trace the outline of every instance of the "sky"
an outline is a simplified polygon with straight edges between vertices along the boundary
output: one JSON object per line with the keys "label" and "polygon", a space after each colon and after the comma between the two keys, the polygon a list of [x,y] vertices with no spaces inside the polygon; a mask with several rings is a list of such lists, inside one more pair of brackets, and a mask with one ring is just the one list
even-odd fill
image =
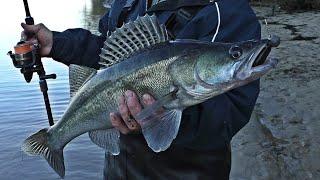
{"label": "sky", "polygon": [[[88,0],[50,0],[52,1],[44,0],[28,0],[30,9],[31,15],[34,19],[36,24],[41,22],[46,25],[49,29],[58,31],[62,31],[69,28],[76,28],[80,23],[81,19],[79,19],[81,11],[78,10],[86,4],[90,4]],[[0,43],[8,42],[9,41],[14,43],[18,41],[20,37],[20,33],[22,29],[20,23],[24,21],[25,15],[23,0],[0,0],[0,22],[2,23],[0,27]],[[51,18],[49,22],[46,17],[52,16],[53,13],[56,18],[54,19]],[[68,17],[68,22],[63,20]],[[63,14],[58,11],[65,11]],[[0,48],[4,47],[1,44]]]}
{"label": "sky", "polygon": [[[78,28],[83,20],[83,8],[91,6],[91,0],[28,0],[30,12],[32,17],[34,18],[35,24],[42,23],[46,25],[50,30],[59,31],[63,31],[70,28]],[[8,51],[13,49],[13,47],[20,39],[22,28],[20,25],[24,20],[26,15],[25,14],[23,0],[0,0],[0,23],[1,21],[0,30],[0,67],[12,67],[10,58],[6,55]],[[65,11],[62,13],[58,12]],[[54,16],[56,18],[51,18]]]}

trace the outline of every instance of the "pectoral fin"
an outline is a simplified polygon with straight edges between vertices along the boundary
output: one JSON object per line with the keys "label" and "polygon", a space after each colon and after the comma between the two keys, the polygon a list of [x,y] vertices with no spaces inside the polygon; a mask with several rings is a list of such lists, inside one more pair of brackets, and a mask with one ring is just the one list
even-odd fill
{"label": "pectoral fin", "polygon": [[172,142],[176,137],[177,136],[181,120],[182,110],[178,110],[174,109],[175,110],[166,110],[158,114],[154,114],[144,119],[138,120],[138,122],[141,126],[142,130],[142,132],[146,140],[149,147],[155,152],[160,152],[166,150],[170,146]]}
{"label": "pectoral fin", "polygon": [[107,152],[109,152],[113,155],[119,155],[120,151],[119,144],[119,139],[120,135],[119,131],[113,128],[113,129],[104,130],[100,130],[90,131],[89,134],[90,139],[97,145],[100,147],[104,148]]}
{"label": "pectoral fin", "polygon": [[170,146],[172,142],[177,136],[181,120],[182,110],[178,109],[173,109],[167,110],[163,108],[164,105],[172,101],[176,98],[175,95],[176,90],[165,96],[143,110],[135,117],[142,129],[142,132],[149,146],[153,151],[158,152],[166,150]]}

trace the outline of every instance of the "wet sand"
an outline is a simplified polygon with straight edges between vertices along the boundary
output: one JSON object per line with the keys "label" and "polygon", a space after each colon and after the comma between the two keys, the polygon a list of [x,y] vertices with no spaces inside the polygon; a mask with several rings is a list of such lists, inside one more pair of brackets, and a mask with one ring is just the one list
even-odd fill
{"label": "wet sand", "polygon": [[275,34],[281,37],[281,44],[277,49],[273,51],[272,55],[280,58],[281,61],[277,68],[261,79],[261,91],[253,114],[251,120],[232,140],[232,169],[230,177],[232,180],[253,179],[288,179],[292,180],[313,179],[320,179],[320,64],[320,12],[304,12],[289,14],[281,11],[277,11],[274,16],[271,16],[272,8],[267,6],[263,7],[259,6],[254,8],[262,24],[265,18],[267,18],[268,24],[268,28],[263,24],[263,37],[267,37],[270,33]]}

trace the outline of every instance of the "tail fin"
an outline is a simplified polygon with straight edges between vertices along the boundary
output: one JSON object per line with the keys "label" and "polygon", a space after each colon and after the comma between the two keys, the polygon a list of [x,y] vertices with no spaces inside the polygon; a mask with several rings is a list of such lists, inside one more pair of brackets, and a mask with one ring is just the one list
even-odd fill
{"label": "tail fin", "polygon": [[63,150],[57,150],[51,149],[48,145],[48,136],[47,129],[43,129],[38,132],[32,135],[25,140],[22,146],[22,150],[29,155],[40,155],[44,157],[47,161],[50,166],[58,173],[61,178],[64,178],[65,174],[65,170],[63,154]]}

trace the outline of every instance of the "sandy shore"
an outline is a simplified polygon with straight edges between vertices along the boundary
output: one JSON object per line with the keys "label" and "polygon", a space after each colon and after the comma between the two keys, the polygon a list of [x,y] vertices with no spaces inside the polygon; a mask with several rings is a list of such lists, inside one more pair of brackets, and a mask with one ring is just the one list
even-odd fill
{"label": "sandy shore", "polygon": [[263,24],[263,37],[267,37],[270,33],[280,36],[282,41],[280,46],[272,52],[273,56],[279,57],[281,61],[277,68],[261,79],[261,92],[253,115],[249,124],[244,128],[233,138],[232,145],[233,149],[231,178],[232,180],[245,179],[295,179],[299,180],[306,179],[320,179],[320,66],[320,12],[309,12],[289,14],[280,11],[276,12],[274,16],[270,15],[272,11],[270,7],[255,7],[255,10],[262,24],[267,17],[268,27]]}

